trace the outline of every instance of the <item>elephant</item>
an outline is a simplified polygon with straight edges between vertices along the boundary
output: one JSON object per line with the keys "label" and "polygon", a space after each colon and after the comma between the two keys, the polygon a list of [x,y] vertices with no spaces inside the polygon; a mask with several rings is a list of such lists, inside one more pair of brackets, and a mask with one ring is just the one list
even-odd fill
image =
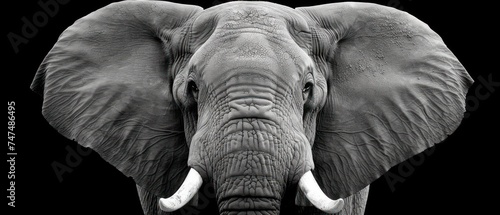
{"label": "elephant", "polygon": [[473,81],[465,69],[439,36],[429,26],[408,13],[389,7],[368,3],[339,3],[293,8],[269,2],[229,2],[204,9],[198,6],[160,1],[124,1],[110,4],[83,17],[66,29],[42,62],[31,85],[31,89],[43,97],[42,113],[49,124],[65,137],[97,152],[101,157],[135,182],[144,214],[181,213],[184,208],[197,206],[201,186],[211,185],[215,194],[214,203],[218,214],[363,214],[371,183],[397,164],[441,142],[459,126],[465,111],[465,96]]}

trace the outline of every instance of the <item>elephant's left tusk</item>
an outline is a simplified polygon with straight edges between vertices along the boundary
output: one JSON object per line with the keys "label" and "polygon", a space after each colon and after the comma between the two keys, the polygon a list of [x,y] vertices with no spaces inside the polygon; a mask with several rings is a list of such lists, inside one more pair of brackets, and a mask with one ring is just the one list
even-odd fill
{"label": "elephant's left tusk", "polygon": [[333,200],[326,196],[317,183],[310,170],[303,175],[299,181],[299,186],[302,191],[305,195],[308,200],[317,208],[327,213],[338,213],[343,208],[344,202],[342,198],[340,198],[337,200]]}
{"label": "elephant's left tusk", "polygon": [[194,169],[190,169],[189,173],[181,186],[171,197],[167,198],[160,198],[159,203],[160,209],[163,211],[170,212],[175,211],[182,207],[189,202],[198,191],[201,186],[203,181],[201,175]]}

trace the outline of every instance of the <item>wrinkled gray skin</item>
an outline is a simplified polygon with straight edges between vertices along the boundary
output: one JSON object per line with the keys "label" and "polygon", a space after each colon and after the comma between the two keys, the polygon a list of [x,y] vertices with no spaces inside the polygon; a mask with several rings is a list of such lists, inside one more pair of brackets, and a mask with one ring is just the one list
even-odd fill
{"label": "wrinkled gray skin", "polygon": [[160,214],[158,199],[170,196],[177,190],[191,167],[200,173],[204,183],[213,185],[220,214],[320,214],[299,192],[299,200],[295,202],[298,181],[305,172],[311,170],[323,191],[332,199],[347,198],[342,214],[363,214],[368,192],[368,185],[391,167],[441,141],[455,130],[463,115],[465,94],[472,81],[463,67],[435,33],[414,17],[394,9],[370,4],[334,4],[296,9],[265,2],[232,2],[204,10],[194,6],[160,2],[135,1],[112,4],[81,19],[63,33],[40,67],[31,88],[44,96],[43,113],[47,120],[65,136],[95,150],[106,160],[136,181],[145,214]]}

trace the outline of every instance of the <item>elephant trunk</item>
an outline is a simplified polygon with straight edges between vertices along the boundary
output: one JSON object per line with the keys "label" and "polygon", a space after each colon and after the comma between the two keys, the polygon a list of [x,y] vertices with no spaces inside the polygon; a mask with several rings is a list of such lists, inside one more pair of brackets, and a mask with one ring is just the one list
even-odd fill
{"label": "elephant trunk", "polygon": [[211,176],[216,191],[220,214],[236,214],[250,211],[255,214],[279,214],[281,200],[289,184],[297,184],[301,176],[312,168],[312,158],[309,152],[310,147],[304,135],[299,132],[293,132],[288,129],[281,128],[275,123],[266,119],[245,118],[232,121],[234,127],[226,129],[223,135],[219,136],[208,149],[217,150],[212,152],[214,162],[210,163]]}
{"label": "elephant trunk", "polygon": [[[286,188],[286,183],[283,169],[273,166],[278,162],[274,156],[257,151],[242,151],[235,153],[229,154],[224,162],[223,160],[220,169],[214,171],[214,181],[216,188],[219,211],[222,214],[237,214],[245,212],[252,212],[255,214],[279,214],[281,199]],[[224,166],[230,170],[223,170]]]}
{"label": "elephant trunk", "polygon": [[237,214],[241,213],[248,214],[250,211],[253,214],[279,214],[281,200],[284,190],[283,183],[276,180],[276,179],[258,176],[236,176],[227,178],[221,182],[215,182],[221,184],[217,191],[217,199],[219,207],[219,212],[222,214]]}

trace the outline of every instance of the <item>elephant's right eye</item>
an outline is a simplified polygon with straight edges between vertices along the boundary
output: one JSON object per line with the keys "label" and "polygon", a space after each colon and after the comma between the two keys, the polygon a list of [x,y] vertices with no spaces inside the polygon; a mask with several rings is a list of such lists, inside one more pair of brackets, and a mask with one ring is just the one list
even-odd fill
{"label": "elephant's right eye", "polygon": [[195,82],[193,81],[189,81],[188,85],[188,89],[193,97],[196,102],[198,99],[198,94],[199,90]]}

